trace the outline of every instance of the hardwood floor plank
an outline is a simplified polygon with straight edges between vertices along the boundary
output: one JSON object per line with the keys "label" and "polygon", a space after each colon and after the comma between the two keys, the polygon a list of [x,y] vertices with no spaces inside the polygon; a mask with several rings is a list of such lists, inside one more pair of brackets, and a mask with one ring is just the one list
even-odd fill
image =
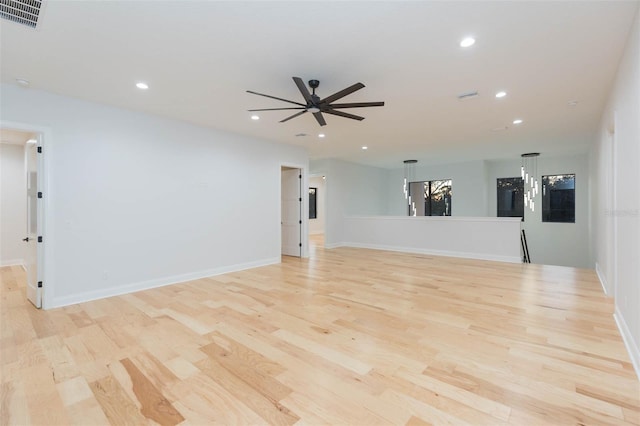
{"label": "hardwood floor plank", "polygon": [[110,423],[114,425],[139,425],[148,423],[146,418],[139,409],[127,395],[113,376],[108,376],[94,382],[88,383],[96,399]]}
{"label": "hardwood floor plank", "polygon": [[120,361],[130,376],[133,384],[133,390],[141,406],[140,413],[146,417],[162,425],[172,426],[178,424],[185,419],[162,394],[136,366],[130,359],[126,358]]}
{"label": "hardwood floor plank", "polygon": [[614,304],[604,295],[594,270],[527,264],[514,264],[349,248],[326,250],[317,244],[310,259],[284,257],[282,263],[40,312],[26,300],[26,276],[22,268],[0,267],[0,425],[27,424],[172,424],[276,424],[287,425],[350,424],[473,424],[550,425],[583,424],[640,426],[640,385],[613,317]]}
{"label": "hardwood floor plank", "polygon": [[270,424],[285,425],[291,425],[298,421],[299,417],[291,412],[278,401],[267,395],[263,395],[250,384],[231,373],[215,360],[209,357],[205,360],[198,362],[197,366],[202,372],[221,385],[233,395],[260,416],[262,419]]}

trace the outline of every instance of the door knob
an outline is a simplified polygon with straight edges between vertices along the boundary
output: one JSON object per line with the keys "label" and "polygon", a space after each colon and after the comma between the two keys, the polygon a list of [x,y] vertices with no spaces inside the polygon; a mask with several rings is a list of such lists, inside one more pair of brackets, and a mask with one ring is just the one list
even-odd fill
{"label": "door knob", "polygon": [[29,237],[27,237],[23,239],[21,240],[27,242],[29,241]]}

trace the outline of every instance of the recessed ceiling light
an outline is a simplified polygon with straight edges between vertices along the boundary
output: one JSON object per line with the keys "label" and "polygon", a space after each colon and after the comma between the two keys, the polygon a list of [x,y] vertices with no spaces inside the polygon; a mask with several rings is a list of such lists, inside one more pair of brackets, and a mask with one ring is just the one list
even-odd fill
{"label": "recessed ceiling light", "polygon": [[318,135],[319,138],[324,138],[325,136],[325,134],[321,133],[319,134]]}
{"label": "recessed ceiling light", "polygon": [[495,97],[497,98],[501,98],[505,97],[507,93],[504,91],[500,91],[496,93]]}
{"label": "recessed ceiling light", "polygon": [[568,102],[568,105],[573,107],[577,106],[578,102],[579,101],[573,100],[572,100]]}
{"label": "recessed ceiling light", "polygon": [[253,120],[258,120],[261,118],[257,115],[252,115],[251,118]]}
{"label": "recessed ceiling light", "polygon": [[16,78],[16,83],[21,86],[26,87],[27,87],[30,85],[30,81],[26,79],[20,78]]}
{"label": "recessed ceiling light", "polygon": [[147,84],[143,82],[138,82],[137,84],[136,82],[136,87],[140,89],[145,90],[149,88],[148,84]]}
{"label": "recessed ceiling light", "polygon": [[462,40],[461,39],[460,46],[463,47],[469,47],[476,43],[475,42],[476,40],[472,37],[467,37]]}
{"label": "recessed ceiling light", "polygon": [[524,121],[521,119],[515,119],[513,122],[513,124],[520,124]]}
{"label": "recessed ceiling light", "polygon": [[361,150],[362,148],[362,150],[366,150],[369,148],[366,146],[362,146]]}

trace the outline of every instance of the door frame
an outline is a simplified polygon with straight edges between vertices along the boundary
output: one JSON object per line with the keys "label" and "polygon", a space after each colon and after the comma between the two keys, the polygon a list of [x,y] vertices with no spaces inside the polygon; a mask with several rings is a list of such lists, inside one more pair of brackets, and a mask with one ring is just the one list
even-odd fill
{"label": "door frame", "polygon": [[[282,219],[282,168],[290,168],[299,169],[302,176],[301,181],[301,194],[302,202],[301,206],[302,210],[302,221],[300,230],[301,234],[301,258],[309,258],[308,229],[308,197],[303,196],[305,195],[304,188],[308,188],[308,179],[307,166],[303,164],[283,162],[279,164],[278,171],[278,186],[279,200],[278,207],[279,211],[277,224],[280,230]],[[279,232],[279,253],[282,253],[282,247],[281,232]]]}
{"label": "door frame", "polygon": [[52,128],[26,123],[0,120],[0,128],[11,129],[38,134],[38,146],[42,147],[42,154],[37,157],[39,188],[43,195],[41,202],[42,207],[38,209],[39,214],[38,222],[41,227],[39,234],[44,238],[37,251],[38,275],[43,283],[41,294],[42,309],[48,309],[53,307],[54,286],[53,273],[53,259],[52,255],[53,241],[53,233],[50,225],[53,221],[53,196],[50,183],[50,163],[52,147]]}

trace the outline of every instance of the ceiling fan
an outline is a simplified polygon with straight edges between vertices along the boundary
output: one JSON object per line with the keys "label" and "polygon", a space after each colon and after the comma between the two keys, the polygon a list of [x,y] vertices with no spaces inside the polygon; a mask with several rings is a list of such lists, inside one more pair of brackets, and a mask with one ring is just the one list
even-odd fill
{"label": "ceiling fan", "polygon": [[316,120],[321,126],[325,126],[326,122],[322,114],[324,113],[360,121],[364,119],[364,117],[340,111],[342,109],[380,106],[384,106],[384,102],[366,102],[344,103],[332,103],[335,101],[365,87],[361,82],[357,83],[322,99],[314,92],[319,85],[319,80],[309,80],[308,85],[313,90],[311,94],[300,77],[292,77],[295,83],[304,98],[305,103],[297,102],[248,90],[246,91],[249,93],[266,97],[298,105],[297,107],[279,108],[251,109],[247,111],[299,110],[300,111],[280,121],[282,123],[308,112],[312,113]]}

